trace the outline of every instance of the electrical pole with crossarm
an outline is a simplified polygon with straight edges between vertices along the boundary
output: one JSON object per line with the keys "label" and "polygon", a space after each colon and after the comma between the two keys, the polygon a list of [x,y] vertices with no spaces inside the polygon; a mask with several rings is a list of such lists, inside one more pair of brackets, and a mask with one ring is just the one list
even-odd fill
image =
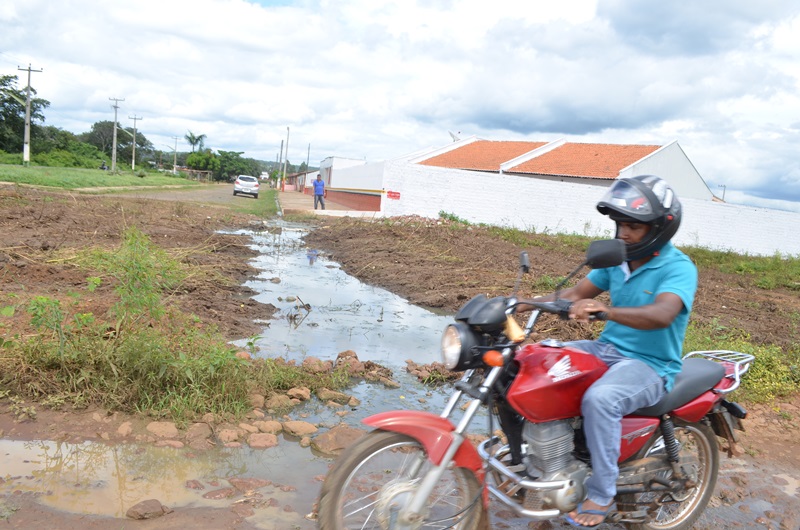
{"label": "electrical pole with crossarm", "polygon": [[30,65],[26,68],[18,68],[18,70],[28,72],[26,95],[26,108],[24,128],[23,162],[24,166],[30,166],[30,126],[31,104],[31,72],[41,72],[44,70],[33,70]]}

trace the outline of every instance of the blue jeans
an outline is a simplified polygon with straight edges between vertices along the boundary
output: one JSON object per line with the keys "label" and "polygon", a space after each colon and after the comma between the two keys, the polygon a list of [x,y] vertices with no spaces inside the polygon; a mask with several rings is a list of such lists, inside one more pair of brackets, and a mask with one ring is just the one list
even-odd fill
{"label": "blue jeans", "polygon": [[320,204],[322,209],[324,210],[325,209],[324,196],[322,195],[314,195],[314,209],[317,209],[318,203]]}
{"label": "blue jeans", "polygon": [[610,505],[616,494],[616,482],[619,473],[618,462],[620,455],[621,433],[621,419],[639,408],[655,405],[665,394],[664,382],[654,369],[642,361],[625,357],[612,345],[597,341],[583,340],[566,343],[568,345],[594,355],[605,363],[610,369],[589,387],[583,397],[581,407],[584,431],[591,456],[592,472],[586,483],[588,499],[602,506]]}

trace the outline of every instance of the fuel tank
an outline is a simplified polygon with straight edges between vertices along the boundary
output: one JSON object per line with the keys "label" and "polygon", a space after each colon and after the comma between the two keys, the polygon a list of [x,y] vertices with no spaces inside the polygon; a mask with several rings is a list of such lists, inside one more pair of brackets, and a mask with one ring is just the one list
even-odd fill
{"label": "fuel tank", "polygon": [[524,418],[531,422],[538,423],[570,418],[580,415],[581,400],[585,390],[608,370],[607,366],[594,356],[573,348],[567,347],[558,341],[550,339],[538,343],[525,345],[518,350],[515,361],[519,366],[519,372],[511,385],[507,394],[507,400]]}

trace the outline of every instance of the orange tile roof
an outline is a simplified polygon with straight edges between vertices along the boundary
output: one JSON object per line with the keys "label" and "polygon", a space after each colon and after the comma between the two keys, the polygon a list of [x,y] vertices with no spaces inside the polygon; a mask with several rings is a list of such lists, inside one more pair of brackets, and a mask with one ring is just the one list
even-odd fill
{"label": "orange tile roof", "polygon": [[420,164],[425,165],[458,169],[488,171],[499,172],[501,164],[547,144],[547,142],[505,141],[497,141],[479,140],[464,146],[420,162]]}
{"label": "orange tile roof", "polygon": [[635,162],[658,150],[661,146],[649,145],[625,145],[581,143],[566,143],[561,146],[512,168],[506,169],[507,173],[520,173],[599,178],[617,178],[621,170]]}

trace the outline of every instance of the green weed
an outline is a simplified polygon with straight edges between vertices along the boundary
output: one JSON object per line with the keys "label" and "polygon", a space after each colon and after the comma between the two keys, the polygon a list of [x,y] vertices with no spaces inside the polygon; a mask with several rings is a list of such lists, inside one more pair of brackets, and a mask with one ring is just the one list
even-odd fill
{"label": "green weed", "polygon": [[559,282],[563,280],[563,278],[559,278],[546,275],[542,275],[536,277],[531,285],[532,292],[537,293],[549,293],[554,291]]}
{"label": "green weed", "polygon": [[94,292],[102,283],[102,279],[98,277],[91,277],[87,278],[87,290],[90,292]]}
{"label": "green weed", "polygon": [[696,247],[681,248],[701,268],[711,268],[726,273],[739,275],[746,285],[768,290],[783,288],[795,291],[800,291],[800,259],[785,257],[777,254],[772,256],[751,256],[728,251],[717,251]]}
{"label": "green weed", "polygon": [[[26,339],[3,343],[5,353],[0,359],[0,386],[16,395],[34,398],[44,405],[82,407],[95,403],[112,410],[136,411],[184,422],[208,412],[223,416],[238,417],[250,409],[248,395],[253,392],[268,394],[301,385],[314,390],[324,387],[335,389],[344,388],[352,382],[345,369],[322,374],[311,374],[302,368],[280,360],[265,359],[246,360],[236,357],[236,349],[229,345],[213,326],[199,327],[195,316],[182,313],[164,302],[164,293],[178,287],[187,274],[181,264],[156,247],[135,227],[125,232],[122,244],[115,250],[92,250],[79,255],[74,262],[100,275],[91,275],[87,281],[88,291],[107,279],[113,283],[119,300],[109,315],[73,312],[73,303],[64,308],[59,300],[41,296],[34,298],[28,306],[32,324],[40,332]],[[35,417],[35,410],[19,400],[13,406],[19,416]],[[257,337],[250,337],[247,348],[255,354]]]}
{"label": "green weed", "polygon": [[37,415],[36,409],[33,405],[26,406],[25,401],[18,397],[14,396],[10,396],[9,399],[10,403],[9,410],[14,416],[19,421],[28,419],[35,420]]}
{"label": "green weed", "polygon": [[455,223],[465,225],[470,225],[471,223],[459,217],[454,214],[448,213],[444,211],[439,211],[439,218]]}
{"label": "green weed", "polygon": [[793,351],[786,351],[776,345],[766,344],[761,345],[753,343],[748,335],[742,331],[725,327],[715,323],[704,325],[691,323],[688,329],[684,347],[684,351],[728,350],[751,354],[756,358],[742,380],[742,386],[735,392],[742,401],[761,403],[770,402],[777,398],[785,398],[800,392],[800,349]]}
{"label": "green weed", "polygon": [[[123,242],[118,250],[113,252],[100,249],[95,249],[82,253],[77,257],[76,262],[83,267],[103,272],[117,281],[115,289],[121,298],[114,308],[119,319],[129,318],[144,314],[156,319],[161,317],[163,308],[161,301],[161,294],[175,287],[190,274],[178,262],[159,247],[153,244],[145,234],[135,227],[130,227],[123,235]],[[99,286],[102,280],[96,276],[87,280],[91,291],[93,286]]]}
{"label": "green weed", "polygon": [[4,520],[8,520],[8,518],[12,516],[19,508],[4,501],[0,501],[0,519]]}

